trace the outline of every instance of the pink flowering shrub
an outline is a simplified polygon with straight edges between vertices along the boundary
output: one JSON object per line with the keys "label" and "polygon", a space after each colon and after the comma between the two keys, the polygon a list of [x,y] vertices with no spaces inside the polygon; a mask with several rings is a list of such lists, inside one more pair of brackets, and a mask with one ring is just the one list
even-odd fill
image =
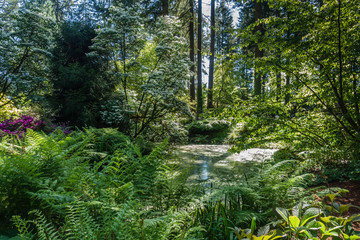
{"label": "pink flowering shrub", "polygon": [[55,130],[56,129],[60,129],[65,133],[63,134],[68,134],[72,131],[64,124],[59,125],[48,122],[41,120],[36,120],[32,117],[30,116],[24,115],[19,118],[15,119],[12,117],[9,119],[0,122],[0,135],[3,136],[8,135],[17,136],[21,138],[23,137],[27,130],[27,129],[31,129],[35,131],[40,131],[51,132]]}

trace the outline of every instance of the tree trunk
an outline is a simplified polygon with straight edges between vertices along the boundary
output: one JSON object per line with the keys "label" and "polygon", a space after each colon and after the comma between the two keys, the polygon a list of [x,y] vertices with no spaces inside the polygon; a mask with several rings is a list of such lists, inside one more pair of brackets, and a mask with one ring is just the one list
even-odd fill
{"label": "tree trunk", "polygon": [[215,45],[215,0],[211,0],[211,35],[210,52],[210,56],[209,75],[208,89],[207,102],[207,108],[213,108],[213,89],[214,69],[214,65]]}
{"label": "tree trunk", "polygon": [[161,15],[166,16],[164,15],[169,15],[169,3],[168,1],[170,0],[161,0],[162,8],[162,10]]}
{"label": "tree trunk", "polygon": [[197,67],[197,76],[198,80],[197,91],[197,116],[203,112],[203,108],[202,87],[202,52],[201,54],[202,48],[202,0],[198,0],[198,45],[197,54],[198,58]]}
{"label": "tree trunk", "polygon": [[[263,57],[263,50],[260,50],[259,47],[260,40],[259,39],[255,45],[255,68],[254,87],[254,95],[256,95],[260,96],[262,94],[261,93],[262,83],[261,85],[262,77],[259,68],[258,63],[256,63],[256,60]],[[260,1],[261,0],[257,0],[255,4],[255,21],[257,21],[261,19],[262,17],[262,5]],[[263,25],[259,24],[255,27],[255,32],[258,34],[262,34],[262,26]]]}
{"label": "tree trunk", "polygon": [[[290,93],[289,89],[290,81],[290,73],[287,72],[286,74],[285,89],[286,90],[285,97],[285,105],[287,105],[290,101]],[[290,19],[291,14],[292,13],[286,10],[288,19]],[[288,39],[289,39],[290,35],[289,30],[286,34]],[[287,61],[288,63],[288,60]]]}
{"label": "tree trunk", "polygon": [[191,101],[195,101],[195,75],[194,77],[195,71],[195,67],[194,54],[195,56],[194,49],[194,6],[194,0],[190,0],[189,5],[190,3],[190,14],[191,14],[189,26],[189,30],[190,48],[190,60],[192,64],[191,69],[190,69],[192,74],[193,74],[190,78],[190,97]]}

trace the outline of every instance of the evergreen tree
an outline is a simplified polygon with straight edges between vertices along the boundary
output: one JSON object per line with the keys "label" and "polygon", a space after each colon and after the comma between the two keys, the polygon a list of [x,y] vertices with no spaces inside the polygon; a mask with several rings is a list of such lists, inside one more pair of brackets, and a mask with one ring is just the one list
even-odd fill
{"label": "evergreen tree", "polygon": [[207,104],[207,108],[213,108],[213,90],[214,72],[214,68],[215,48],[215,0],[211,0],[211,30],[210,57],[209,76],[208,87]]}
{"label": "evergreen tree", "polygon": [[202,86],[202,33],[202,0],[198,0],[198,27],[197,56],[197,115],[201,114],[203,111],[203,105]]}
{"label": "evergreen tree", "polygon": [[226,0],[221,0],[219,5],[216,10],[216,31],[217,31],[215,39],[215,52],[218,54],[226,54],[230,52],[230,50],[234,43],[233,38],[232,31],[233,33],[233,19],[231,9],[226,5],[228,4],[224,1]]}
{"label": "evergreen tree", "polygon": [[74,22],[64,22],[61,26],[60,31],[55,41],[55,46],[53,50],[53,59],[51,64],[53,89],[53,94],[47,97],[53,109],[57,114],[58,120],[64,122],[69,121],[72,125],[81,126],[87,125],[98,126],[100,118],[99,114],[101,102],[105,99],[107,94],[112,90],[112,86],[106,77],[100,74],[102,70],[102,60],[98,58],[88,56],[92,44],[92,40],[96,35],[92,26],[86,23]]}
{"label": "evergreen tree", "polygon": [[194,31],[194,20],[195,22],[194,15],[194,0],[189,0],[189,10],[190,14],[189,29],[189,34],[190,56],[190,60],[192,64],[191,69],[192,74],[190,78],[190,97],[191,101],[195,101],[195,55],[194,51],[195,46]]}
{"label": "evergreen tree", "polygon": [[232,27],[233,19],[232,14],[227,2],[221,0],[216,9],[215,14],[216,23],[215,26],[216,31],[215,40],[215,51],[214,55],[216,60],[215,65],[215,74],[213,95],[217,106],[222,103],[223,104],[227,104],[232,101],[232,97],[231,97],[234,87],[235,82],[234,77],[233,65],[230,57],[231,53],[231,49],[234,44],[233,35],[233,25]]}
{"label": "evergreen tree", "polygon": [[[261,95],[262,77],[259,64],[257,63],[258,59],[263,57],[264,53],[263,49],[261,49],[259,45],[261,45],[261,38],[258,38],[258,40],[255,44],[255,51],[254,49],[255,56],[254,83],[254,95]],[[255,5],[255,15],[254,13],[256,25],[255,30],[255,34],[260,35],[264,34],[263,33],[263,28],[262,23],[260,23],[261,19],[263,18],[262,7],[262,3],[260,0],[256,0]]]}

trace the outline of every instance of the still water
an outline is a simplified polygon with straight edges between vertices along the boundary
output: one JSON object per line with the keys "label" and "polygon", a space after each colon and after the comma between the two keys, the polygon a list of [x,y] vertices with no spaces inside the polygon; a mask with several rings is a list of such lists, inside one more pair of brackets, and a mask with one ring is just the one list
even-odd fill
{"label": "still water", "polygon": [[214,182],[219,182],[223,183],[230,182],[238,178],[245,173],[250,170],[250,166],[256,163],[260,163],[267,159],[270,159],[277,149],[265,149],[255,148],[242,151],[239,153],[230,153],[228,150],[232,147],[229,145],[185,145],[177,147],[176,153],[183,166],[191,168],[190,181],[198,181],[206,183],[206,185],[212,184]]}

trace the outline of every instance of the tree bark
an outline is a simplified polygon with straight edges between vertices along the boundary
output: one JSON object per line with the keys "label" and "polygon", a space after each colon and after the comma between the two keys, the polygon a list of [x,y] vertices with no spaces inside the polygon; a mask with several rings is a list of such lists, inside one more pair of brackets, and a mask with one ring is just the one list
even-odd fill
{"label": "tree bark", "polygon": [[213,108],[213,89],[214,69],[214,65],[215,45],[215,0],[211,0],[211,36],[210,51],[210,55],[209,74],[208,88],[207,103],[207,108]]}
{"label": "tree bark", "polygon": [[190,18],[189,29],[190,49],[190,60],[192,64],[190,70],[193,75],[190,78],[190,97],[191,101],[195,101],[195,75],[194,77],[195,71],[195,59],[194,54],[195,56],[194,49],[195,42],[194,39],[194,0],[189,0],[190,10],[190,14],[191,14]]}
{"label": "tree bark", "polygon": [[[261,73],[260,74],[258,63],[256,62],[258,59],[263,57],[263,50],[261,50],[259,49],[259,45],[261,42],[262,41],[258,40],[255,45],[255,71],[254,82],[254,95],[258,95],[259,97],[261,94],[262,83],[261,85],[262,78]],[[262,5],[260,1],[261,0],[257,0],[255,3],[255,22],[261,19],[262,17]],[[259,24],[255,27],[255,33],[260,34],[262,34],[262,26],[263,25]]]}
{"label": "tree bark", "polygon": [[197,67],[197,76],[198,80],[197,91],[197,116],[203,112],[203,108],[202,87],[202,52],[201,54],[202,48],[202,0],[198,0],[198,45],[197,54],[198,58]]}
{"label": "tree bark", "polygon": [[162,12],[160,13],[164,16],[169,15],[169,3],[168,1],[170,0],[161,0],[162,8]]}

